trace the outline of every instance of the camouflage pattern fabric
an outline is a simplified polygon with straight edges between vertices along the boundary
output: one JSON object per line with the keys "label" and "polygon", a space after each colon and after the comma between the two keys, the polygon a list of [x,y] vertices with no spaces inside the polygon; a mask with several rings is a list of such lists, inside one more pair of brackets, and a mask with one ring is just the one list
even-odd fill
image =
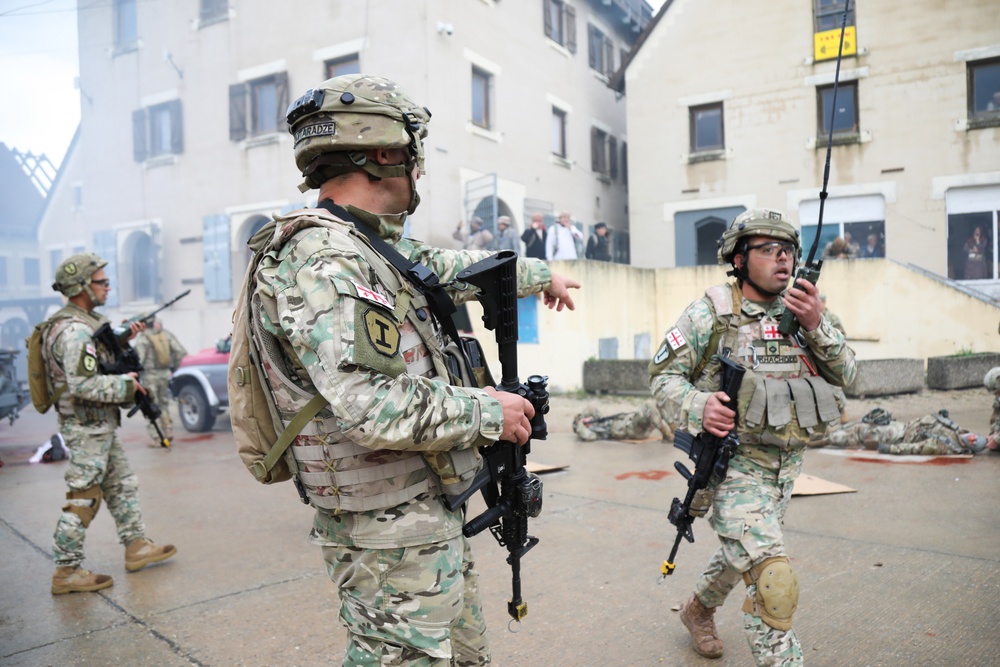
{"label": "camouflage pattern fabric", "polygon": [[954,427],[944,422],[936,415],[932,414],[909,422],[892,421],[883,425],[862,422],[858,422],[830,432],[826,440],[828,447],[876,450],[882,453],[900,455],[943,455],[973,453],[961,436],[968,434],[966,430]]}
{"label": "camouflage pattern fabric", "polygon": [[[161,408],[162,415],[157,422],[165,438],[169,440],[173,440],[173,424],[171,414],[171,408],[174,402],[169,389],[169,382],[172,370],[177,368],[187,351],[174,335],[166,330],[152,331],[147,330],[143,332],[131,342],[145,370],[141,375],[141,383],[147,390],[151,399]],[[152,442],[159,446],[159,438],[154,427],[147,422],[147,431]]]}
{"label": "camouflage pattern fabric", "polygon": [[340,617],[349,630],[349,640],[343,664],[362,666],[404,666],[437,667],[485,665],[489,662],[489,645],[478,593],[478,579],[468,541],[461,535],[453,539],[416,548],[381,549],[377,550],[351,547],[323,547],[323,555],[331,579],[339,588],[342,603]]}
{"label": "camouflage pattern fabric", "polygon": [[[419,356],[428,352],[403,340],[416,335],[410,323],[429,314],[417,311],[409,283],[391,292],[368,259],[351,224],[334,219],[323,209],[311,209],[278,218],[274,240],[257,273],[258,325],[278,341],[289,380],[308,397],[320,391],[331,403],[317,418],[319,433],[299,435],[293,447],[346,447],[352,455],[327,461],[331,470],[368,469],[383,462],[407,461],[411,452],[445,452],[490,444],[500,437],[503,417],[500,403],[479,389],[451,386],[441,378],[403,372],[416,360],[403,358],[403,349]],[[471,557],[462,535],[463,513],[445,508],[435,481],[428,491],[395,506],[363,511],[317,509],[310,540],[323,548],[329,574],[341,593],[341,617],[350,634],[346,664],[426,665],[487,664],[489,657]],[[401,254],[430,268],[445,282],[490,253],[439,249],[400,236],[404,216],[378,216],[350,209],[365,224],[369,224]],[[551,273],[541,260],[518,259],[518,295],[540,293],[551,281]],[[428,465],[380,483],[404,486],[432,474]],[[459,283],[448,288],[456,303],[473,298],[475,289]],[[276,395],[278,407],[292,402]]]}
{"label": "camouflage pattern fabric", "polygon": [[637,411],[615,414],[602,417],[596,408],[590,407],[574,417],[572,425],[573,430],[580,439],[585,441],[606,440],[644,440],[658,430],[666,440],[673,437],[669,427],[664,424],[656,408],[649,404],[643,404]]}
{"label": "camouflage pattern fabric", "polygon": [[[83,427],[64,425],[59,429],[66,442],[69,455],[69,466],[65,475],[67,485],[71,491],[82,491],[99,485],[104,500],[115,522],[120,544],[125,545],[145,536],[146,530],[142,518],[138,495],[138,480],[130,466],[121,443],[115,432],[94,433]],[[84,545],[86,530],[78,514],[64,510],[59,519],[55,530],[53,553],[56,566],[77,566],[84,560]]]}
{"label": "camouflage pattern fabric", "polygon": [[[131,402],[134,395],[132,380],[126,375],[101,375],[97,372],[99,361],[112,361],[106,350],[96,346],[91,336],[107,318],[69,304],[63,310],[73,315],[68,319],[60,320],[47,329],[43,349],[50,387],[69,386],[57,404],[59,430],[69,448],[69,465],[64,476],[70,491],[83,491],[98,485],[116,524],[122,545],[145,535],[138,498],[138,484],[115,432],[120,423],[120,405]],[[85,531],[79,516],[64,509],[57,524],[54,536],[54,556],[57,566],[75,566],[82,562]]]}
{"label": "camouflage pattern fabric", "polygon": [[[731,461],[727,477],[715,487],[710,522],[722,543],[694,588],[696,596],[708,608],[721,606],[732,589],[742,580],[742,573],[769,557],[787,556],[781,524],[795,481],[801,470],[804,448],[813,433],[824,431],[825,425],[822,421],[814,428],[800,427],[793,408],[791,422],[778,428],[770,426],[766,417],[761,425],[748,426],[745,413],[756,382],[763,380],[754,373],[758,361],[755,350],[761,337],[786,357],[785,348],[798,345],[786,339],[766,339],[786,309],[780,295],[765,307],[741,297],[739,305],[739,329],[732,357],[748,368],[740,391],[737,430],[742,444]],[[716,326],[728,326],[730,322],[719,322],[709,296],[692,303],[668,333],[650,365],[650,387],[657,405],[666,420],[693,434],[701,432],[705,403],[719,387],[719,362],[706,364],[697,378],[692,376],[702,359],[718,352],[707,349]],[[825,317],[815,331],[800,333],[806,348],[800,351],[798,368],[788,363],[790,377],[809,374],[813,369],[834,387],[847,386],[857,374],[854,353],[846,344],[843,336]],[[802,649],[793,629],[783,631],[770,627],[758,617],[744,613],[744,628],[756,665],[802,665]],[[756,596],[754,583],[746,588],[748,597]],[[738,297],[742,294],[730,284],[727,288]]]}
{"label": "camouflage pattern fabric", "polygon": [[991,417],[991,422],[989,435],[995,442],[1000,439],[1000,396],[994,397],[994,399]]}

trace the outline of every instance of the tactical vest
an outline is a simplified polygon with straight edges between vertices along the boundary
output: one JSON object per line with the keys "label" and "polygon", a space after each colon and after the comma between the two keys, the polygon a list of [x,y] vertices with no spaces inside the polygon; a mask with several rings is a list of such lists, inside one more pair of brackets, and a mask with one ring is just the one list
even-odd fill
{"label": "tactical vest", "polygon": [[[323,510],[359,512],[390,508],[429,492],[452,494],[466,490],[481,466],[481,458],[475,448],[442,452],[383,450],[375,451],[353,443],[343,435],[330,411],[325,409],[302,429],[289,450],[294,460],[295,472],[312,505]],[[449,377],[441,333],[435,326],[425,297],[418,292],[348,223],[336,221],[325,211],[310,211],[306,227],[325,227],[336,233],[347,233],[375,272],[372,288],[394,304],[393,315],[400,324],[399,354],[406,363],[393,377],[403,372],[426,377]],[[256,315],[253,319],[253,335],[261,356],[273,398],[284,428],[315,395],[315,389],[301,387],[308,375],[288,346],[259,327]],[[278,321],[275,303],[261,299],[255,292],[251,308],[254,314],[265,313],[273,321]]]}
{"label": "tactical vest", "polygon": [[822,433],[829,426],[839,422],[841,414],[834,388],[816,371],[817,363],[810,350],[778,331],[778,321],[767,317],[748,317],[742,311],[742,295],[736,285],[719,285],[710,288],[705,292],[715,312],[715,326],[707,354],[709,358],[694,384],[700,391],[717,391],[720,366],[716,355],[721,355],[725,349],[731,350],[730,357],[747,368],[739,394],[739,430],[742,443],[782,446],[806,445],[812,433]]}
{"label": "tactical vest", "polygon": [[[116,404],[101,403],[89,401],[74,397],[67,390],[67,377],[65,371],[57,362],[53,348],[56,341],[74,321],[82,323],[94,333],[107,319],[103,316],[93,312],[88,313],[77,307],[66,305],[50,317],[43,344],[43,357],[46,368],[46,380],[48,384],[50,396],[59,396],[54,404],[60,418],[74,418],[84,424],[104,423],[109,422],[115,425],[120,424],[120,407]],[[95,349],[101,362],[112,362],[107,351],[95,343]],[[63,360],[63,364],[76,364],[78,360]]]}
{"label": "tactical vest", "polygon": [[171,350],[170,341],[167,335],[164,331],[151,331],[144,334],[147,338],[153,355],[146,354],[147,358],[142,361],[149,363],[145,370],[169,370],[171,363]]}

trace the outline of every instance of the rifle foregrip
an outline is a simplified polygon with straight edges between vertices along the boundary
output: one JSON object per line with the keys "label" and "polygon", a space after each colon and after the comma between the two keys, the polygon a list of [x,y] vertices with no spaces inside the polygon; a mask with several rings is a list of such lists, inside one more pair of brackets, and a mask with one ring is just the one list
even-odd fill
{"label": "rifle foregrip", "polygon": [[504,501],[500,501],[493,507],[488,509],[480,515],[470,520],[463,528],[463,534],[467,537],[475,536],[488,528],[494,524],[506,513],[507,505]]}

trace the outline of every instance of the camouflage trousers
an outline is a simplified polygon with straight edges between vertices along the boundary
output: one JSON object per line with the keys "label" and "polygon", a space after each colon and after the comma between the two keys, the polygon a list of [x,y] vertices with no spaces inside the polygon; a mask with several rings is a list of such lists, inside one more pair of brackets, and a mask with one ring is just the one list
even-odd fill
{"label": "camouflage trousers", "polygon": [[[142,519],[138,496],[138,481],[127,460],[120,441],[115,432],[94,434],[65,426],[60,430],[67,446],[69,457],[69,465],[64,477],[70,491],[83,491],[96,485],[101,487],[102,498],[115,522],[120,542],[124,545],[145,535],[145,526]],[[86,530],[78,514],[68,511],[66,504],[55,529],[53,553],[56,566],[77,566],[84,560],[83,548]]]}
{"label": "camouflage trousers", "polygon": [[602,417],[595,408],[587,408],[574,418],[572,426],[577,436],[583,441],[608,440],[643,440],[659,429],[665,439],[673,435],[654,406],[645,402],[637,411],[621,413]]}
{"label": "camouflage trousers", "polygon": [[888,424],[880,425],[861,422],[838,429],[827,435],[827,442],[829,447],[877,450],[882,453],[897,455],[946,455],[963,453],[965,449],[955,432],[943,427],[928,426],[921,423],[931,420],[924,419],[905,423],[891,420]]}
{"label": "camouflage trousers", "polygon": [[[754,460],[738,454],[731,463],[726,479],[714,489],[713,512],[709,520],[721,543],[721,547],[713,556],[695,586],[695,594],[705,607],[714,608],[722,605],[731,591],[742,581],[742,574],[769,557],[787,556],[781,527],[795,480],[801,470],[803,456],[800,448],[783,452],[772,446],[753,446]],[[744,612],[744,632],[757,666],[801,665],[803,661],[801,646],[793,629],[783,631],[770,627],[758,616]],[[756,595],[756,583],[746,588],[746,596],[752,600]]]}
{"label": "camouflage trousers", "polygon": [[[164,437],[168,440],[173,440],[173,426],[171,414],[171,406],[173,402],[169,389],[169,383],[170,375],[169,371],[147,371],[141,375],[142,385],[147,389],[150,399],[161,408],[161,417],[156,421]],[[152,425],[147,420],[147,431],[152,441],[158,446],[160,445],[159,437]]]}
{"label": "camouflage trousers", "polygon": [[343,664],[347,666],[424,667],[471,667],[490,663],[489,644],[479,596],[478,578],[469,544],[463,535],[448,541],[397,549],[366,549],[344,546],[324,546],[322,550],[330,578],[337,585],[341,601],[340,619],[348,629],[348,643]]}

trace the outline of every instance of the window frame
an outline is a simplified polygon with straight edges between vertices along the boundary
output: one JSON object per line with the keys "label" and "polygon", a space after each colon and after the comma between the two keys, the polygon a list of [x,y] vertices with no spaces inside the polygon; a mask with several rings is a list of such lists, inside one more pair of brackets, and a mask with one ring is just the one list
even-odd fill
{"label": "window frame", "polygon": [[[183,114],[182,103],[178,98],[164,102],[147,106],[133,111],[133,156],[136,162],[140,162],[171,155],[180,155],[184,150],[183,133]],[[167,135],[167,148],[162,148],[161,125],[154,120],[167,117],[168,130]]]}
{"label": "window frame", "polygon": [[[814,32],[818,33],[840,28],[846,0],[813,0]],[[847,26],[855,26],[856,3],[852,1],[852,6],[848,11]]]}
{"label": "window frame", "polygon": [[[116,54],[137,49],[138,39],[138,0],[114,0],[113,9],[113,33],[114,47]],[[131,10],[128,14],[122,10],[129,6]]]}
{"label": "window frame", "polygon": [[[853,110],[853,127],[848,130],[833,130],[833,144],[846,143],[855,143],[860,141],[859,85],[857,80],[839,81],[838,88],[838,101],[843,101],[841,94],[847,89],[852,90]],[[832,107],[832,92],[834,88],[834,84],[816,86],[817,126],[817,147],[826,146],[830,136],[830,128],[825,127],[825,92],[830,91]],[[835,125],[835,119],[831,118],[831,125]]]}
{"label": "window frame", "polygon": [[[492,101],[493,73],[475,65],[471,65],[471,121],[473,125],[482,129],[492,131],[494,122],[492,110]],[[481,118],[477,118],[477,100],[481,111]],[[476,99],[481,93],[481,99]],[[481,85],[476,84],[481,81]]]}
{"label": "window frame", "polygon": [[[289,87],[287,71],[280,71],[229,86],[229,119],[230,141],[242,141],[259,137],[278,136],[287,130],[285,114],[289,104]],[[275,118],[275,128],[261,131],[258,121],[259,110],[256,104],[255,94],[265,85],[273,83],[276,91]]]}
{"label": "window frame", "polygon": [[610,79],[614,74],[614,43],[601,28],[592,23],[588,23],[588,63],[591,69],[603,76]]}
{"label": "window frame", "polygon": [[229,0],[199,0],[199,25],[205,25],[225,20],[229,17]]}
{"label": "window frame", "polygon": [[575,54],[577,49],[576,34],[576,11],[574,7],[564,0],[543,0],[543,31],[546,37],[555,43],[567,49],[571,54]]}
{"label": "window frame", "polygon": [[[969,128],[1000,126],[1000,105],[993,109],[976,110],[976,73],[982,69],[996,67],[1000,77],[1000,56],[989,58],[967,62],[966,72],[967,106]],[[993,94],[1000,94],[1000,86]]]}
{"label": "window frame", "polygon": [[[324,75],[327,80],[338,76],[349,74],[361,74],[360,61],[360,54],[356,52],[353,53],[329,59],[324,61]],[[352,63],[357,67],[351,71],[342,71],[338,72],[336,68]]]}
{"label": "window frame", "polygon": [[559,158],[566,159],[568,155],[567,144],[567,129],[568,113],[564,110],[552,104],[552,124],[551,128],[552,134],[552,154]]}
{"label": "window frame", "polygon": [[[689,132],[690,154],[716,153],[725,150],[725,111],[723,101],[689,106]],[[718,109],[718,132],[721,143],[704,146],[698,144],[698,116],[702,113]]]}
{"label": "window frame", "polygon": [[596,125],[591,125],[591,169],[600,179],[610,182],[618,178],[619,171],[618,140],[610,131]]}

